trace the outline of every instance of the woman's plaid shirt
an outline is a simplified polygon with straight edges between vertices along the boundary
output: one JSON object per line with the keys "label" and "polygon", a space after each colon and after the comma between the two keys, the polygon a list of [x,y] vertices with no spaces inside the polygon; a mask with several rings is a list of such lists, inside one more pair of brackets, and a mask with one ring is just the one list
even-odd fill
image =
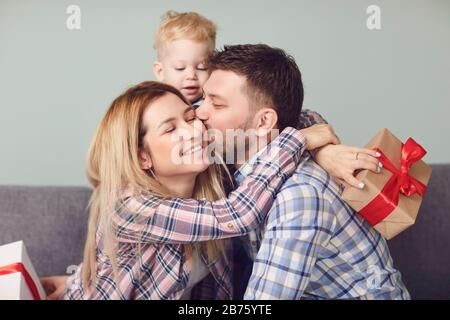
{"label": "woman's plaid shirt", "polygon": [[[114,279],[112,267],[103,247],[101,234],[97,234],[97,270],[96,285],[84,290],[81,283],[81,264],[73,276],[69,278],[65,299],[180,299],[188,282],[190,270],[190,264],[186,262],[182,244],[234,237],[246,234],[260,225],[271,207],[279,189],[297,167],[305,147],[305,139],[301,132],[292,128],[287,128],[259,155],[252,172],[243,180],[242,184],[225,199],[212,202],[205,199],[198,200],[177,198],[173,199],[162,199],[150,194],[143,194],[136,196],[124,191],[123,200],[125,210],[118,210],[114,217],[119,243],[117,256],[118,270],[117,283]],[[211,272],[205,283],[204,290],[200,287],[193,290],[193,298],[228,299],[232,297],[230,264],[221,258],[211,263],[207,262],[206,256],[202,252],[201,257],[207,264]]]}

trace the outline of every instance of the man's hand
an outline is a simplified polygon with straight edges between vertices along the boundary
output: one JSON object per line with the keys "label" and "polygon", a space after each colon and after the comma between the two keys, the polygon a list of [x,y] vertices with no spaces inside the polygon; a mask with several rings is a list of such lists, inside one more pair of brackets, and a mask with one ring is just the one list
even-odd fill
{"label": "man's hand", "polygon": [[47,300],[57,300],[61,298],[65,293],[67,288],[66,289],[66,284],[69,276],[53,276],[49,277],[46,277],[40,278],[41,283],[45,291],[47,296]]}
{"label": "man's hand", "polygon": [[377,159],[380,155],[374,150],[343,145],[329,145],[320,149],[315,155],[316,162],[330,174],[334,178],[342,183],[344,182],[352,186],[360,189],[364,188],[364,183],[356,179],[354,176],[355,171],[360,170],[367,169],[379,174],[381,170],[382,166],[381,162]]}
{"label": "man's hand", "polygon": [[314,125],[304,129],[300,130],[306,138],[307,142],[306,149],[310,151],[324,146],[330,144],[339,144],[340,142],[333,129],[330,125],[326,124],[317,124],[319,125]]}

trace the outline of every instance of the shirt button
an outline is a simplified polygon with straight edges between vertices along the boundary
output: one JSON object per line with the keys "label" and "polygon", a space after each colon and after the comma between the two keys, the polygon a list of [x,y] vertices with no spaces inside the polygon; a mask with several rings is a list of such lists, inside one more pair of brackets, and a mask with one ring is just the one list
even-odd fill
{"label": "shirt button", "polygon": [[256,241],[251,241],[251,245],[254,246],[256,246]]}
{"label": "shirt button", "polygon": [[234,229],[234,225],[231,223],[229,223],[228,226],[229,229]]}

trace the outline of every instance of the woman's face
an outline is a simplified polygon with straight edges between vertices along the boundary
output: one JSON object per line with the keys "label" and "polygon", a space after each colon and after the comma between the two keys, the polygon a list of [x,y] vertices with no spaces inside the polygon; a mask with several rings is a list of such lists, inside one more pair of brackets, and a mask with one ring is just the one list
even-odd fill
{"label": "woman's face", "polygon": [[195,115],[195,111],[191,106],[187,105],[178,97],[175,94],[167,93],[151,103],[146,109],[143,115],[143,124],[146,133],[143,139],[144,145],[144,150],[140,152],[141,166],[146,171],[150,166],[158,177],[166,177],[197,174],[207,169],[208,165],[206,160],[205,151],[206,143],[203,142],[203,136],[205,129],[204,125]]}

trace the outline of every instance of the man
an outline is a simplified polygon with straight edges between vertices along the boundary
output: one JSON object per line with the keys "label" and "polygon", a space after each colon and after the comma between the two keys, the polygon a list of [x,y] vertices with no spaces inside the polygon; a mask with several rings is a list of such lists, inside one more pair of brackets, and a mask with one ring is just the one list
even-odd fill
{"label": "man", "polygon": [[[401,280],[400,272],[395,270],[385,239],[340,199],[340,188],[321,167],[313,161],[311,154],[306,153],[293,176],[286,181],[260,230],[248,236],[246,246],[250,256],[255,261],[244,299],[409,299],[409,294]],[[219,130],[225,137],[227,129],[251,129],[257,137],[273,138],[273,129],[283,130],[286,126],[297,126],[303,101],[303,90],[301,74],[294,60],[283,51],[264,45],[239,45],[226,47],[223,51],[215,52],[208,64],[212,72],[204,87],[204,102],[197,110],[197,115],[207,127]],[[244,144],[234,144],[235,149],[245,148],[246,162],[242,164],[236,162],[235,178],[239,182],[247,175],[257,153],[265,147],[246,139]],[[348,148],[336,152],[339,156],[354,154],[355,167],[380,171],[375,153],[369,150]],[[365,187],[349,177],[345,175],[337,176],[359,187]],[[315,156],[320,160],[320,153]]]}

